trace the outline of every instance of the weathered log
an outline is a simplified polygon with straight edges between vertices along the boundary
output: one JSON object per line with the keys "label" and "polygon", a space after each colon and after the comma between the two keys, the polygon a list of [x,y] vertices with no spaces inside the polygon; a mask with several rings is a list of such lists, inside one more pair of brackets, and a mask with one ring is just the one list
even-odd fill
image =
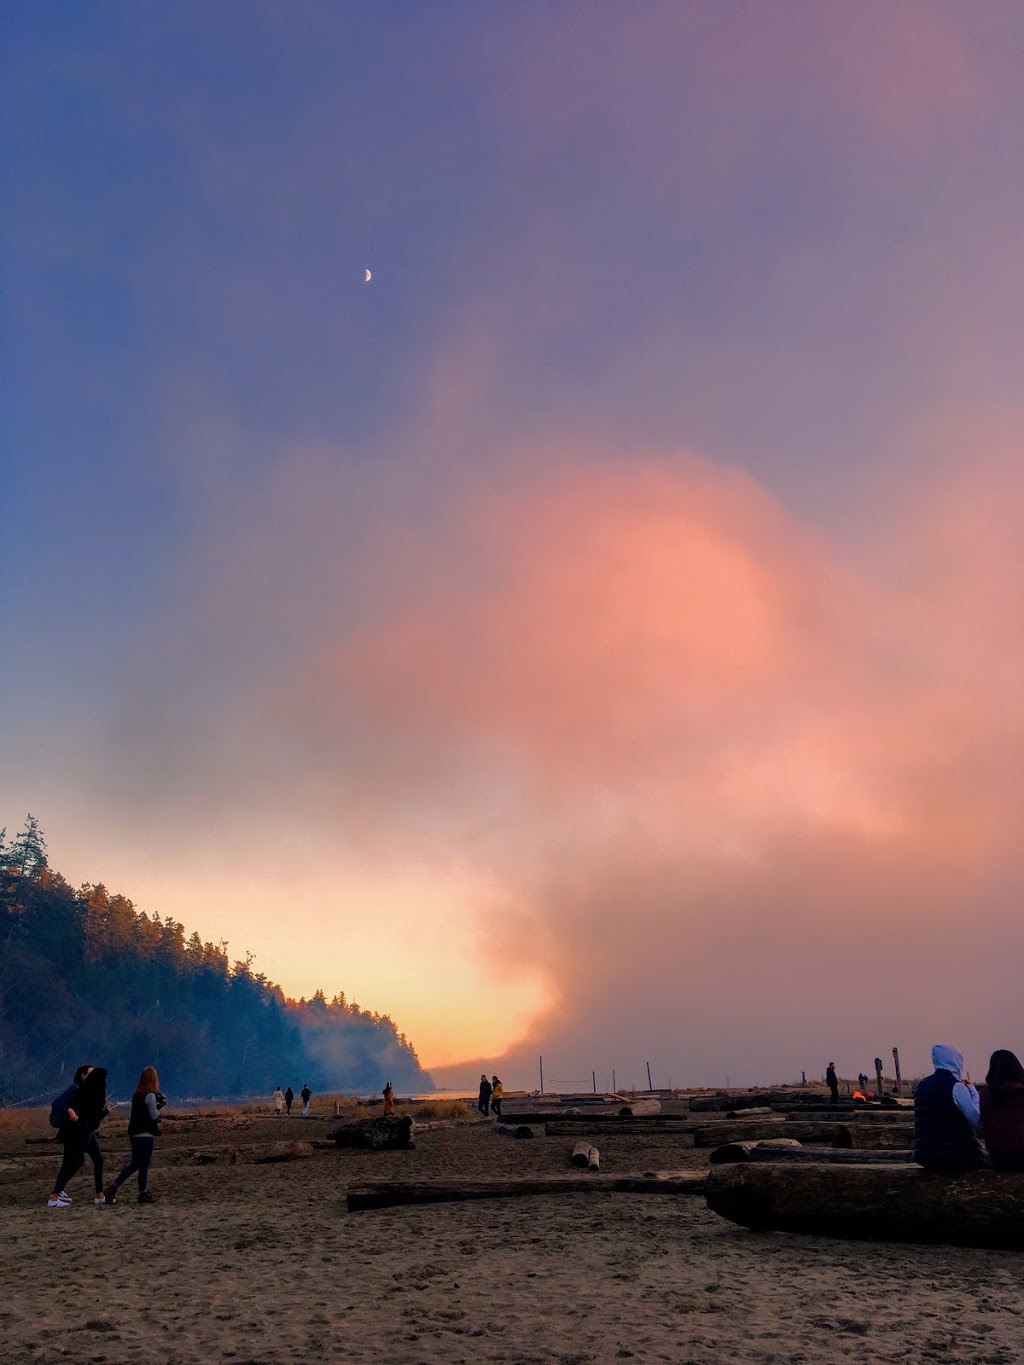
{"label": "weathered log", "polygon": [[865,1150],[909,1150],[913,1144],[913,1126],[908,1124],[900,1125],[850,1125],[839,1125],[834,1145],[838,1148]]}
{"label": "weathered log", "polygon": [[[804,1143],[814,1143],[847,1145],[881,1146],[886,1134],[894,1134],[893,1145],[904,1145],[894,1137],[910,1130],[894,1126],[868,1126],[844,1125],[837,1122],[793,1121],[763,1119],[736,1123],[725,1121],[696,1128],[694,1135],[694,1147],[715,1147],[731,1142],[756,1141],[776,1137],[792,1138]],[[881,1135],[882,1140],[875,1142],[875,1135]],[[852,1134],[848,1142],[842,1135]]]}
{"label": "weathered log", "polygon": [[737,1109],[785,1104],[792,1106],[820,1106],[828,1102],[828,1092],[824,1090],[792,1090],[784,1088],[765,1089],[690,1097],[689,1109],[696,1113],[726,1112]]}
{"label": "weathered log", "polygon": [[709,1162],[713,1165],[771,1161],[784,1161],[801,1163],[814,1162],[829,1164],[878,1164],[903,1163],[910,1160],[910,1152],[842,1149],[817,1145],[805,1147],[799,1143],[785,1140],[770,1140],[763,1142],[732,1143],[712,1150]]}
{"label": "weathered log", "polygon": [[[559,1121],[586,1120],[593,1116],[582,1114],[579,1109],[571,1108],[562,1109],[558,1108],[509,1110],[503,1105],[504,1111],[500,1117],[503,1123],[520,1124],[542,1124],[548,1121]],[[613,1117],[613,1110],[601,1114],[602,1118]]]}
{"label": "weathered log", "polygon": [[351,1147],[377,1150],[388,1149],[407,1149],[412,1147],[413,1119],[408,1115],[396,1116],[382,1115],[345,1124],[330,1136],[338,1147]]}
{"label": "weathered log", "polygon": [[771,1106],[757,1106],[749,1108],[725,1111],[725,1120],[743,1120],[773,1115],[776,1111]]}
{"label": "weathered log", "polygon": [[546,1136],[617,1135],[641,1135],[656,1136],[664,1134],[693,1134],[696,1125],[690,1120],[663,1120],[652,1122],[646,1119],[631,1120],[613,1119],[596,1119],[583,1123],[575,1121],[557,1121],[545,1123],[544,1128]]}
{"label": "weathered log", "polygon": [[836,1165],[763,1162],[716,1167],[708,1178],[707,1201],[711,1210],[732,1221],[762,1232],[769,1230],[895,1242],[920,1242],[1024,1250],[1024,1173],[981,1171],[955,1176],[930,1174],[909,1163],[901,1165]]}
{"label": "weathered log", "polygon": [[347,1206],[350,1211],[380,1208],[400,1205],[528,1196],[603,1192],[647,1194],[693,1194],[703,1192],[706,1177],[703,1172],[672,1171],[625,1175],[601,1173],[559,1176],[453,1180],[442,1179],[413,1182],[381,1182],[353,1185],[348,1189]]}
{"label": "weathered log", "polygon": [[592,1172],[596,1172],[600,1170],[600,1155],[599,1151],[596,1147],[590,1146],[588,1154],[588,1169]]}
{"label": "weathered log", "polygon": [[229,1165],[279,1162],[311,1158],[313,1154],[313,1144],[308,1142],[284,1142],[277,1142],[236,1146],[209,1146],[192,1150],[189,1157],[192,1163],[199,1165],[220,1164]]}
{"label": "weathered log", "polygon": [[529,1139],[535,1136],[534,1128],[529,1124],[497,1123],[494,1130],[497,1134],[518,1139]]}
{"label": "weathered log", "polygon": [[585,1141],[576,1142],[570,1157],[570,1164],[575,1167],[586,1168],[589,1164],[589,1159],[590,1145]]}
{"label": "weathered log", "polygon": [[[881,1125],[913,1125],[913,1112],[901,1109],[880,1109],[857,1108],[841,1112],[841,1122],[846,1123]],[[785,1116],[787,1122],[801,1122],[810,1121],[827,1122],[838,1116],[835,1110],[827,1108],[808,1112],[790,1112]]]}
{"label": "weathered log", "polygon": [[618,1116],[625,1118],[659,1114],[662,1110],[661,1100],[655,1098],[648,1097],[631,1100],[617,1109]]}

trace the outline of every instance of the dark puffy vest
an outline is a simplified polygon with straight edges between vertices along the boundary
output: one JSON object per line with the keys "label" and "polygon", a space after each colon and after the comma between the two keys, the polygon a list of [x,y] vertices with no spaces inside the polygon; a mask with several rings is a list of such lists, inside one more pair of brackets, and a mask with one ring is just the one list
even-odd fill
{"label": "dark puffy vest", "polygon": [[940,1069],[918,1083],[914,1098],[914,1129],[913,1160],[924,1167],[950,1171],[974,1169],[986,1163],[985,1154],[969,1122],[957,1106],[952,1095],[956,1080],[950,1071]]}
{"label": "dark puffy vest", "polygon": [[147,1133],[156,1136],[160,1134],[159,1122],[154,1123],[149,1114],[146,1103],[146,1095],[134,1093],[132,1099],[128,1131],[130,1137]]}

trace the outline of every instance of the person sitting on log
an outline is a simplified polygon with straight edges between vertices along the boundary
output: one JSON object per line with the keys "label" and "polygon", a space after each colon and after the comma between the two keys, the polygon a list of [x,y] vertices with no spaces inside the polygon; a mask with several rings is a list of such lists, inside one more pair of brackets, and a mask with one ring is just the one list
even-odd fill
{"label": "person sitting on log", "polygon": [[962,1079],[964,1062],[963,1055],[958,1048],[937,1043],[932,1049],[934,1073],[918,1082],[914,1099],[913,1161],[930,1171],[952,1174],[980,1168],[989,1164],[987,1154],[979,1139],[981,1120],[978,1092],[970,1082]]}
{"label": "person sitting on log", "polygon": [[1024,1067],[1014,1053],[1008,1050],[996,1050],[991,1056],[986,1082],[978,1088],[983,1137],[996,1170],[1024,1171]]}

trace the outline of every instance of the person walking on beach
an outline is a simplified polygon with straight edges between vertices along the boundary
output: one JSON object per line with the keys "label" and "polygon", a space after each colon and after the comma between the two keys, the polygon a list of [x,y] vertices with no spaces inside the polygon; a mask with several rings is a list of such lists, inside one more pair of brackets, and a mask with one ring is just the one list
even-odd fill
{"label": "person walking on beach", "polygon": [[838,1080],[834,1062],[830,1061],[827,1067],[826,1074],[826,1084],[830,1092],[831,1099],[830,1101],[832,1105],[838,1105],[839,1099],[839,1091]]}
{"label": "person walking on beach", "polygon": [[992,1053],[985,1083],[978,1088],[983,1137],[995,1170],[1024,1171],[1024,1067],[1012,1051],[998,1050]]}
{"label": "person walking on beach", "polygon": [[286,1109],[286,1114],[290,1115],[291,1110],[294,1099],[294,1093],[290,1085],[285,1092],[284,1097]]}
{"label": "person walking on beach", "polygon": [[155,1198],[148,1188],[148,1178],[156,1137],[160,1135],[160,1111],[166,1101],[160,1092],[157,1071],[152,1067],[147,1067],[142,1072],[132,1099],[128,1130],[131,1147],[131,1159],[116,1178],[104,1191],[105,1203],[115,1204],[119,1189],[134,1173],[138,1173],[138,1203],[153,1203]]}
{"label": "person walking on beach", "polygon": [[97,1135],[100,1124],[109,1111],[106,1099],[107,1069],[83,1065],[76,1070],[74,1083],[58,1096],[51,1109],[51,1123],[58,1120],[58,1139],[64,1146],[63,1161],[47,1204],[48,1208],[67,1208],[72,1198],[66,1194],[65,1186],[84,1164],[87,1154],[92,1162],[96,1193],[94,1203],[103,1203],[103,1157],[98,1145]]}
{"label": "person walking on beach", "polygon": [[962,1079],[964,1062],[963,1054],[954,1046],[938,1044],[932,1047],[932,1061],[935,1071],[917,1084],[914,1097],[914,1121],[913,1160],[927,1170],[942,1173],[959,1173],[988,1165],[988,1158],[979,1140],[981,1120],[978,1092],[970,1082]]}
{"label": "person walking on beach", "polygon": [[385,1115],[393,1115],[395,1112],[394,1092],[392,1084],[389,1079],[386,1084],[383,1091],[384,1107],[383,1111]]}
{"label": "person walking on beach", "polygon": [[492,1078],[491,1087],[490,1104],[495,1116],[500,1118],[501,1112],[501,1104],[503,1096],[503,1084],[495,1074]]}
{"label": "person walking on beach", "polygon": [[274,1106],[275,1116],[281,1116],[284,1111],[285,1105],[285,1097],[279,1084],[273,1093],[272,1099]]}
{"label": "person walking on beach", "polygon": [[480,1082],[478,1102],[478,1108],[482,1115],[488,1116],[489,1112],[489,1108],[492,1092],[492,1087],[485,1074],[482,1074]]}
{"label": "person walking on beach", "polygon": [[312,1092],[305,1082],[300,1094],[303,1105],[302,1116],[308,1117]]}

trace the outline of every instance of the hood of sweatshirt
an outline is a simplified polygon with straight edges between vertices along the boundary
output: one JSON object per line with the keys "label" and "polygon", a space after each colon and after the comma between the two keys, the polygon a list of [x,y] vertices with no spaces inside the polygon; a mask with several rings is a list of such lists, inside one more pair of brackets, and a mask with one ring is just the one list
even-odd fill
{"label": "hood of sweatshirt", "polygon": [[960,1050],[950,1045],[938,1044],[932,1047],[932,1063],[935,1069],[944,1069],[952,1073],[956,1080],[961,1080],[963,1071],[964,1057]]}

